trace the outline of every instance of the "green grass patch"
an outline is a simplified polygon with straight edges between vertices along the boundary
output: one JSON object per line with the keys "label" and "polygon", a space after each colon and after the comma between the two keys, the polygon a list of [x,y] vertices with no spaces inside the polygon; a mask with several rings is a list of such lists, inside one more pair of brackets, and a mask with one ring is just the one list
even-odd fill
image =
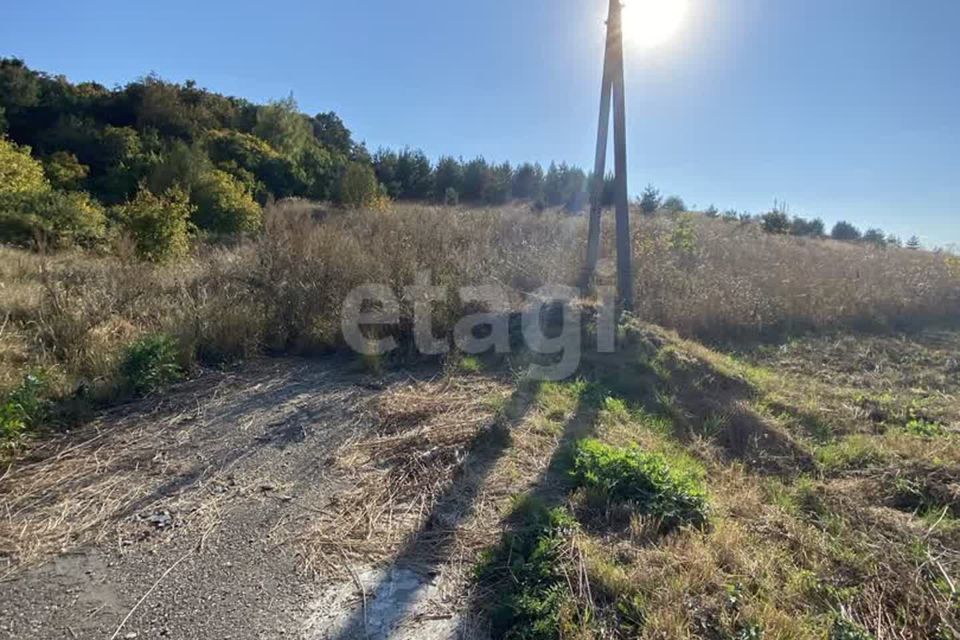
{"label": "green grass patch", "polygon": [[479,357],[470,355],[465,355],[456,360],[455,367],[458,372],[465,374],[475,374],[481,372],[484,367],[483,361]]}
{"label": "green grass patch", "polygon": [[479,580],[498,586],[499,600],[495,605],[491,617],[493,637],[517,640],[552,640],[563,636],[563,630],[576,625],[577,609],[568,585],[565,554],[570,536],[577,526],[567,511],[561,508],[549,509],[537,500],[524,498],[518,504],[512,516],[517,526],[506,534],[500,546],[480,563],[477,572]]}
{"label": "green grass patch", "polygon": [[938,423],[929,421],[922,418],[913,418],[906,423],[904,430],[909,434],[926,438],[931,438],[943,435],[943,426]]}
{"label": "green grass patch", "polygon": [[537,391],[537,406],[541,412],[547,419],[555,421],[564,421],[574,414],[581,405],[599,407],[607,396],[600,385],[581,379],[569,382],[545,382],[540,385]]}
{"label": "green grass patch", "polygon": [[864,468],[882,464],[890,458],[890,452],[884,448],[880,438],[857,434],[842,439],[819,447],[815,452],[814,459],[820,470],[827,473],[859,468]]}
{"label": "green grass patch", "polygon": [[635,447],[614,447],[595,440],[584,440],[577,445],[572,473],[578,485],[597,494],[608,502],[633,504],[642,514],[659,518],[665,530],[687,525],[702,527],[706,525],[708,517],[707,495],[703,482],[703,470],[691,460],[654,453],[646,453]]}

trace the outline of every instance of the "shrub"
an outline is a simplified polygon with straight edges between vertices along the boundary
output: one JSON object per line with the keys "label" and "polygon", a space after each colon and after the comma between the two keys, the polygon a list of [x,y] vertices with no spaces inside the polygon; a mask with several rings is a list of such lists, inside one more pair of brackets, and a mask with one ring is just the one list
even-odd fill
{"label": "shrub", "polygon": [[339,201],[343,206],[355,208],[376,208],[381,200],[381,192],[373,168],[368,165],[357,162],[351,162],[345,169],[341,177],[339,187]]}
{"label": "shrub", "polygon": [[106,232],[106,219],[103,208],[85,192],[47,191],[0,195],[0,240],[23,245],[39,240],[58,248],[75,244],[90,246],[103,239]]}
{"label": "shrub", "polygon": [[192,192],[191,200],[196,207],[192,220],[198,228],[216,233],[240,233],[257,231],[262,225],[262,211],[259,205],[255,202],[249,189],[233,176],[221,170],[213,170],[202,176]]}
{"label": "shrub", "polygon": [[688,524],[702,528],[707,522],[707,503],[705,490],[699,477],[693,470],[657,454],[641,452],[637,447],[625,448],[612,447],[595,440],[586,440],[579,443],[576,451],[573,474],[579,486],[595,491],[611,502],[632,503],[642,513],[659,518],[664,528],[669,529]]}
{"label": "shrub", "polygon": [[445,192],[444,197],[444,204],[447,206],[457,206],[459,203],[459,195],[457,191],[453,187],[448,187]]}
{"label": "shrub", "polygon": [[132,235],[137,255],[145,261],[158,263],[168,261],[185,255],[189,248],[189,221],[195,208],[189,203],[187,193],[179,188],[172,188],[162,196],[156,196],[145,188],[141,188],[134,200],[118,208],[117,213],[124,226]]}
{"label": "shrub", "polygon": [[24,377],[23,381],[0,401],[0,442],[9,442],[15,440],[22,435],[39,424],[46,412],[47,404],[44,398],[47,387],[46,381],[42,375],[31,374]]}
{"label": "shrub", "polygon": [[640,206],[642,213],[646,215],[653,215],[660,207],[662,202],[660,192],[652,185],[648,185],[645,189],[641,197]]}
{"label": "shrub", "polygon": [[672,213],[687,212],[687,207],[684,201],[681,197],[674,195],[665,199],[662,204],[662,208],[667,211]]}
{"label": "shrub", "polygon": [[179,349],[176,340],[169,336],[160,333],[142,338],[129,347],[125,355],[121,367],[121,376],[128,388],[137,394],[144,395],[157,391],[183,378],[183,371],[178,362]]}
{"label": "shrub", "polygon": [[30,194],[45,191],[50,189],[41,164],[30,156],[30,147],[18,145],[4,137],[0,136],[0,194]]}
{"label": "shrub", "polygon": [[794,217],[791,223],[790,229],[790,233],[796,236],[817,237],[821,237],[825,235],[825,227],[823,222],[820,218],[810,220],[800,217]]}
{"label": "shrub", "polygon": [[861,239],[862,235],[859,229],[853,225],[845,221],[839,221],[833,228],[831,232],[831,237],[836,240],[845,241],[858,241]]}
{"label": "shrub", "polygon": [[761,218],[761,226],[766,233],[779,234],[784,235],[789,233],[791,228],[791,223],[789,218],[785,212],[778,210],[774,210],[764,214]]}
{"label": "shrub", "polygon": [[866,231],[863,236],[863,241],[879,247],[887,247],[887,236],[884,231],[878,228],[871,228]]}
{"label": "shrub", "polygon": [[81,188],[89,173],[89,167],[79,162],[76,156],[72,153],[61,151],[57,151],[44,160],[43,166],[47,177],[55,188],[66,190],[75,190]]}

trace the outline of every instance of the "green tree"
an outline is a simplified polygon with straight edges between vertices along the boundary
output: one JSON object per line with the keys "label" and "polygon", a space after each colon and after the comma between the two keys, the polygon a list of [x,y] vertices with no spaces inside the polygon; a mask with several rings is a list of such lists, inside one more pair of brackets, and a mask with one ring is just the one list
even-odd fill
{"label": "green tree", "polygon": [[462,163],[456,159],[451,157],[441,157],[438,162],[434,172],[434,195],[438,200],[443,200],[450,194],[451,190],[459,196],[462,195],[464,174]]}
{"label": "green tree", "polygon": [[524,163],[517,168],[513,176],[512,191],[512,197],[525,200],[536,200],[542,197],[543,191],[544,172],[542,167],[538,164]]}
{"label": "green tree", "polygon": [[172,188],[159,197],[144,187],[140,189],[133,200],[116,208],[117,217],[125,229],[131,234],[138,257],[145,261],[157,263],[166,262],[184,256],[189,250],[190,219],[196,209],[190,204],[187,192],[179,187]]}
{"label": "green tree", "polygon": [[57,151],[44,159],[43,165],[46,176],[54,187],[63,190],[81,190],[84,182],[89,174],[89,167],[80,163],[74,154],[66,151]]}
{"label": "green tree", "polygon": [[399,198],[403,191],[403,185],[400,180],[398,168],[399,162],[399,156],[395,151],[388,149],[379,149],[374,155],[372,159],[373,166],[377,179],[384,187],[390,198]]}
{"label": "green tree", "polygon": [[[308,190],[322,187],[329,193],[338,178],[335,165],[330,167],[331,175],[325,177],[327,184],[321,184],[319,176],[315,176],[313,185],[308,183],[308,177],[301,166],[288,157],[283,155],[263,140],[255,136],[235,131],[216,130],[207,132],[204,142],[207,152],[217,167],[229,172],[241,179],[248,179],[251,174],[256,181],[255,195],[260,202],[265,202],[269,195],[280,198],[306,194]],[[323,158],[312,158],[309,146],[304,158],[305,166],[311,166],[311,162],[323,163]]]}
{"label": "green tree", "polygon": [[256,123],[253,130],[254,135],[266,141],[275,149],[292,159],[298,159],[306,148],[308,143],[313,137],[313,129],[308,118],[300,113],[296,100],[291,96],[285,99],[273,102],[257,110]]}
{"label": "green tree", "polygon": [[143,136],[133,127],[116,127],[108,125],[98,134],[96,156],[90,164],[92,172],[97,174],[90,180],[94,193],[103,201],[109,203],[117,203],[125,201],[133,197],[142,181],[146,179],[154,167],[162,158],[159,134],[155,131],[146,132]]}
{"label": "green tree", "polygon": [[845,221],[838,221],[831,231],[831,236],[834,240],[845,241],[858,241],[861,239],[862,235],[861,231],[856,227],[850,223]]}
{"label": "green tree", "polygon": [[345,156],[335,153],[331,153],[327,148],[315,143],[309,143],[300,159],[300,173],[303,177],[306,189],[305,196],[317,200],[329,200],[334,196],[336,188],[337,178],[346,160]]}
{"label": "green tree", "polygon": [[824,223],[820,218],[809,220],[796,215],[791,222],[790,233],[795,236],[816,237],[823,237],[825,234],[825,228]]}
{"label": "green tree", "polygon": [[791,228],[791,221],[785,212],[780,210],[773,210],[761,216],[760,224],[764,231],[768,233],[775,234],[784,235],[789,233]]}
{"label": "green tree", "polygon": [[431,163],[422,150],[416,150],[405,149],[397,156],[397,178],[401,186],[400,198],[407,199],[422,200],[428,198],[433,188],[433,172]]}
{"label": "green tree", "polygon": [[559,165],[552,162],[544,179],[544,198],[547,205],[573,207],[585,191],[587,179],[586,174],[580,168],[563,163]]}
{"label": "green tree", "polygon": [[339,184],[339,201],[343,206],[355,208],[363,208],[376,206],[380,195],[380,187],[373,169],[370,165],[357,162],[350,162],[345,168]]}
{"label": "green tree", "polygon": [[153,167],[147,180],[148,187],[155,193],[162,193],[171,188],[179,186],[189,193],[203,176],[208,175],[212,168],[212,164],[202,144],[198,143],[190,144],[177,140]]}
{"label": "green tree", "polygon": [[921,249],[922,245],[920,238],[914,234],[907,242],[905,246],[911,250],[917,250]]}
{"label": "green tree", "polygon": [[129,84],[126,91],[134,107],[136,114],[136,124],[139,129],[154,128],[163,136],[191,141],[201,128],[197,120],[195,110],[184,102],[180,85],[166,82],[155,75],[149,75],[138,82]]}
{"label": "green tree", "polygon": [[0,107],[4,112],[4,119],[7,128],[17,139],[22,138],[24,133],[29,133],[30,125],[28,118],[30,111],[39,103],[41,85],[39,75],[28,68],[22,60],[14,58],[0,59]]}
{"label": "green tree", "polygon": [[247,188],[232,175],[220,170],[211,170],[199,179],[191,194],[191,202],[195,205],[192,220],[199,229],[216,233],[235,233],[252,232],[258,230],[262,224],[262,211]]}
{"label": "green tree", "polygon": [[42,165],[30,155],[30,148],[18,145],[4,137],[0,137],[0,194],[29,194],[50,190],[50,185],[45,175]]}
{"label": "green tree", "polygon": [[332,111],[315,115],[311,123],[314,137],[320,144],[345,156],[350,156],[353,152],[355,146],[350,131],[337,114]]}
{"label": "green tree", "polygon": [[886,239],[887,237],[884,231],[878,228],[871,228],[866,231],[863,236],[863,241],[881,247],[885,247],[887,244]]}
{"label": "green tree", "polygon": [[492,178],[491,168],[488,162],[484,158],[480,157],[467,163],[464,167],[462,188],[460,194],[462,201],[478,203],[483,201],[488,191]]}
{"label": "green tree", "polygon": [[641,195],[640,204],[640,208],[643,214],[650,216],[660,209],[662,202],[660,191],[651,184],[648,184]]}
{"label": "green tree", "polygon": [[56,248],[62,248],[74,245],[93,246],[104,238],[106,231],[106,218],[102,207],[86,193],[46,190],[32,193],[14,193],[0,194],[0,241],[23,245],[29,245],[36,242]]}
{"label": "green tree", "polygon": [[497,205],[506,203],[510,197],[513,179],[513,170],[509,162],[504,163],[491,167],[490,172],[490,176],[484,196],[484,201],[489,204]]}
{"label": "green tree", "polygon": [[676,195],[666,197],[662,204],[662,208],[667,211],[673,213],[687,212],[687,207],[683,199]]}

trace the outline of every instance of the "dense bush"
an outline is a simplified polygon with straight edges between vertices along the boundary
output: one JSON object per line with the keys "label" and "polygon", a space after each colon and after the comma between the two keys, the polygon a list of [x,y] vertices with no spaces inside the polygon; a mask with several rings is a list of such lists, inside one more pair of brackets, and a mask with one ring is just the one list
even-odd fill
{"label": "dense bush", "polygon": [[862,233],[857,227],[845,221],[839,221],[833,228],[830,235],[833,239],[843,241],[859,241],[862,237]]}
{"label": "dense bush", "polygon": [[159,197],[144,188],[137,195],[133,201],[116,209],[116,216],[125,230],[129,232],[134,242],[136,253],[143,260],[157,263],[164,262],[184,256],[189,248],[190,221],[195,209],[189,202],[189,197],[183,189],[172,188]]}
{"label": "dense bush", "polygon": [[73,153],[58,150],[45,159],[43,165],[46,175],[50,182],[55,188],[67,190],[77,190],[82,188],[89,173],[89,167],[80,163]]}
{"label": "dense bush", "polygon": [[674,195],[666,198],[663,202],[661,206],[664,210],[672,213],[687,212],[687,207],[684,201],[681,197]]}
{"label": "dense bush", "polygon": [[84,192],[65,192],[48,190],[43,192],[0,195],[0,240],[22,245],[38,242],[47,247],[63,247],[75,245],[92,246],[104,239],[106,232],[106,218],[102,207]]}
{"label": "dense bush", "polygon": [[819,218],[811,220],[795,216],[791,222],[790,227],[790,233],[795,236],[818,237],[823,237],[825,234],[825,229],[824,222]]}
{"label": "dense bush", "polygon": [[183,371],[179,363],[179,348],[175,339],[166,335],[158,334],[144,337],[129,347],[121,365],[121,377],[130,390],[139,395],[145,395],[159,390],[183,378]]}
{"label": "dense bush", "polygon": [[644,190],[640,200],[639,206],[643,214],[648,215],[652,215],[661,207],[662,201],[660,193],[653,185],[648,185]]}
{"label": "dense bush", "polygon": [[887,237],[885,233],[882,229],[874,228],[869,228],[863,235],[863,241],[876,246],[883,247],[887,245]]}
{"label": "dense bush", "polygon": [[599,493],[601,497],[613,502],[628,502],[642,513],[659,519],[664,527],[669,529],[684,525],[705,526],[707,518],[706,493],[700,478],[688,468],[678,467],[676,462],[657,454],[643,452],[636,448],[616,448],[594,440],[579,442],[576,453],[573,473],[578,485]]}
{"label": "dense bush", "polygon": [[0,137],[0,194],[28,194],[48,190],[50,186],[45,176],[42,165],[31,157],[29,147],[17,145],[4,137]]}
{"label": "dense bush", "polygon": [[356,208],[376,208],[381,198],[380,187],[373,170],[370,166],[356,162],[351,162],[345,169],[339,183],[339,200],[344,206]]}
{"label": "dense bush", "polygon": [[216,233],[238,233],[258,231],[262,224],[262,211],[247,188],[233,176],[221,170],[213,170],[201,177],[191,193],[191,200],[196,207],[192,220],[199,229]]}
{"label": "dense bush", "polygon": [[769,233],[780,234],[786,234],[790,232],[791,228],[791,221],[785,212],[778,210],[773,210],[761,216],[760,222],[763,230]]}

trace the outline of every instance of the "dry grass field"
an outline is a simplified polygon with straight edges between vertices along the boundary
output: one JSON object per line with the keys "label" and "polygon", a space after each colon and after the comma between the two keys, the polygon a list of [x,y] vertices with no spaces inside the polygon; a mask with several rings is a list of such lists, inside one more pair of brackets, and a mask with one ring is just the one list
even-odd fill
{"label": "dry grass field", "polygon": [[[293,518],[282,509],[270,531],[283,531],[301,574],[315,578],[335,610],[316,612],[305,638],[346,638],[367,620],[367,598],[389,584],[382,571],[399,567],[440,578],[444,603],[394,602],[397,619],[416,608],[411,635],[432,619],[456,623],[466,638],[712,638],[944,639],[960,637],[960,363],[960,263],[946,254],[767,235],[755,226],[684,214],[635,219],[637,311],[620,329],[619,352],[587,356],[574,379],[544,384],[523,377],[524,354],[505,359],[455,358],[377,377],[382,365],[413,364],[408,352],[338,380],[355,362],[332,359],[338,386],[325,411],[359,416],[342,425],[306,416],[286,448],[313,462],[309,430],[318,425],[340,436],[322,465],[333,495]],[[494,283],[505,286],[517,305],[542,284],[576,282],[586,228],[582,218],[521,208],[457,209],[402,205],[380,212],[349,212],[289,201],[270,208],[262,236],[198,245],[188,260],[152,267],[127,258],[121,246],[114,256],[0,250],[0,385],[9,401],[43,408],[43,420],[6,433],[8,469],[0,481],[7,510],[0,528],[11,576],[30,562],[95,541],[108,545],[108,532],[142,525],[122,520],[131,510],[119,488],[168,481],[166,456],[143,449],[76,449],[71,435],[49,441],[50,433],[97,416],[92,426],[77,429],[77,442],[127,442],[125,423],[140,424],[187,468],[193,451],[181,438],[220,443],[203,425],[204,391],[178,393],[175,414],[165,418],[162,387],[193,373],[263,355],[318,355],[341,350],[340,306],[350,288],[378,281],[400,291],[424,271],[445,288]],[[286,434],[285,417],[275,424],[217,397],[218,428],[243,441],[231,424],[257,425]],[[234,461],[220,469],[208,461],[196,483],[178,484],[175,504],[199,500],[210,483],[229,483]],[[46,550],[23,524],[73,511],[84,514],[76,536],[45,529]],[[191,534],[215,548],[219,535],[238,536],[219,516],[169,538],[182,546]],[[435,309],[434,330],[448,334],[463,308],[455,295]],[[146,394],[115,425],[100,408]],[[312,397],[301,380],[275,381],[295,404]],[[409,342],[413,312],[405,300],[396,337]],[[70,475],[75,495],[51,482],[66,464]],[[115,476],[110,460],[138,459]],[[600,285],[611,281],[610,262],[600,268]],[[142,358],[155,358],[163,367],[137,368]],[[604,255],[611,255],[610,229],[604,229]],[[19,478],[33,479],[28,491],[17,492]],[[106,505],[95,487],[113,487]],[[251,475],[249,494],[264,481]]]}
{"label": "dry grass field", "polygon": [[[265,232],[254,240],[197,246],[191,258],[164,266],[149,266],[126,257],[122,246],[113,257],[68,252],[46,256],[12,249],[0,249],[0,389],[11,390],[28,374],[42,371],[58,396],[81,395],[100,400],[119,395],[117,369],[129,345],[142,336],[159,333],[175,336],[181,366],[189,371],[197,364],[220,364],[262,353],[312,354],[341,347],[339,313],[345,294],[358,284],[387,283],[399,293],[426,270],[434,283],[452,291],[448,302],[433,309],[438,332],[451,329],[461,307],[454,292],[462,285],[498,284],[515,293],[518,305],[525,294],[543,285],[576,283],[585,235],[584,219],[554,212],[534,214],[524,208],[463,210],[399,204],[385,212],[345,212],[293,201],[269,209]],[[684,214],[635,219],[637,317],[700,340],[757,339],[827,328],[904,328],[955,317],[960,306],[960,259],[926,252],[769,235],[754,226]],[[400,332],[409,331],[412,309],[402,301]],[[611,283],[610,261],[601,264],[600,283]],[[609,224],[604,231],[604,255],[613,255]]]}

